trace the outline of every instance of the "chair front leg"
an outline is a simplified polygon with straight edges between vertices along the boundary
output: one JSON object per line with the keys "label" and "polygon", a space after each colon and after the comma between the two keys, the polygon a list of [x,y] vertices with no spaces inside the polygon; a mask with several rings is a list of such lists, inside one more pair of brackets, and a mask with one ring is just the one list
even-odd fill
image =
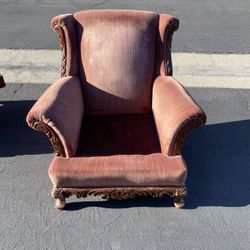
{"label": "chair front leg", "polygon": [[55,202],[54,207],[58,209],[63,210],[65,208],[66,202],[66,196],[65,198],[61,191],[58,188],[54,187],[53,187],[51,192],[51,196],[55,199]]}

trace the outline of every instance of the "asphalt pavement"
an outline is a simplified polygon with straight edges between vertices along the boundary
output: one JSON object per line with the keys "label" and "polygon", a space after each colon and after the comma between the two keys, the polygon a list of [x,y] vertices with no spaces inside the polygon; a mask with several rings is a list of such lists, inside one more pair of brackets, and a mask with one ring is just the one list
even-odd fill
{"label": "asphalt pavement", "polygon": [[[204,1],[160,1],[99,1],[73,0],[69,1],[27,0],[0,0],[0,71],[5,77],[6,87],[0,90],[0,249],[77,249],[151,250],[180,249],[202,249],[221,250],[250,249],[250,96],[250,34],[249,30],[250,2],[242,0]],[[93,197],[83,199],[69,198],[64,212],[54,209],[54,202],[50,195],[51,185],[47,172],[48,167],[54,155],[49,141],[45,135],[32,130],[26,125],[25,116],[37,99],[52,82],[60,77],[60,52],[56,36],[49,27],[50,19],[58,14],[93,8],[142,9],[171,14],[180,18],[181,23],[179,31],[174,36],[173,51],[174,76],[183,83],[194,98],[206,112],[208,119],[205,127],[194,130],[187,136],[183,151],[183,155],[188,167],[187,187],[189,191],[184,209],[174,209],[171,198],[157,199],[140,199],[124,201],[108,201]]]}
{"label": "asphalt pavement", "polygon": [[130,0],[126,1],[114,0],[91,0],[56,0],[52,1],[46,0],[2,0],[0,3],[0,48],[49,49],[55,49],[59,48],[58,43],[55,36],[50,28],[50,22],[51,18],[59,14],[68,13],[73,13],[79,10],[88,9],[100,9],[104,8],[127,9],[138,9],[149,10],[161,13],[167,13],[175,16],[180,19],[180,26],[179,31],[175,33],[173,46],[173,50],[177,52],[222,53],[250,53],[250,27],[249,23],[250,9],[250,1],[242,0],[212,0],[208,1],[200,0],[180,0],[176,1],[164,0]]}
{"label": "asphalt pavement", "polygon": [[48,167],[53,157],[52,149],[46,136],[31,129],[25,124],[25,116],[35,101],[48,86],[44,84],[27,84],[9,84],[0,91],[0,184],[0,249],[126,249],[131,250],[138,249],[201,249],[222,250],[249,249],[250,243],[250,181],[249,163],[250,159],[250,146],[249,142],[250,128],[250,90],[244,89],[188,88],[192,95],[205,111],[208,117],[207,126],[195,130],[189,134],[184,147],[184,155],[188,168],[187,186],[189,191],[186,201],[186,209],[174,209],[171,199],[141,199],[126,201],[107,201],[96,198],[81,199],[71,198],[67,200],[66,210],[60,211],[55,209],[53,200],[50,196],[51,185],[47,172]]}

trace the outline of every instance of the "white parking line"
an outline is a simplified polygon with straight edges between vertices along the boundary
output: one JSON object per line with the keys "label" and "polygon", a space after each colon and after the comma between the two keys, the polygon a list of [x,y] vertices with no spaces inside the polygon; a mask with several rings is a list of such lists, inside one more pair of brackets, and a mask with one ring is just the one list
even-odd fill
{"label": "white parking line", "polygon": [[173,53],[173,74],[175,78],[176,78],[186,86],[193,87],[205,87],[228,88],[250,88],[250,54],[206,54],[184,53]]}
{"label": "white parking line", "polygon": [[59,50],[22,50],[0,49],[0,71],[4,78],[7,85],[8,82],[15,83],[49,84],[60,77],[60,61],[61,59]]}
{"label": "white parking line", "polygon": [[[206,54],[184,53],[173,53],[173,63],[174,77],[181,82],[184,86],[191,87],[202,87],[225,88],[250,88],[250,54]],[[60,77],[60,50],[22,50],[0,49],[0,71],[4,76],[6,83],[10,82],[15,83],[49,84]]]}

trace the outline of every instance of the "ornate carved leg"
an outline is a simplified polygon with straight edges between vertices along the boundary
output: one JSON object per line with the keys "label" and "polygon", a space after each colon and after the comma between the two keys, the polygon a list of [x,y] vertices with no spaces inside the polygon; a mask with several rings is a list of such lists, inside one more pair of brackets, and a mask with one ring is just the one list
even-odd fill
{"label": "ornate carved leg", "polygon": [[173,194],[174,200],[174,206],[177,208],[183,208],[185,205],[184,199],[183,199],[187,194],[187,190],[184,186],[184,188],[180,188],[176,189],[175,193]]}
{"label": "ornate carved leg", "polygon": [[175,197],[174,198],[174,206],[177,208],[182,208],[186,205],[185,204],[184,200],[182,196],[177,196]]}
{"label": "ornate carved leg", "polygon": [[54,203],[55,208],[60,209],[62,210],[62,208],[63,210],[66,204],[65,198],[55,198],[55,205]]}
{"label": "ornate carved leg", "polygon": [[65,205],[66,205],[66,201],[65,198],[60,190],[61,189],[59,189],[55,187],[53,187],[51,193],[51,195],[54,199],[55,197],[55,202],[54,207],[58,209],[62,209],[60,210],[64,209]]}

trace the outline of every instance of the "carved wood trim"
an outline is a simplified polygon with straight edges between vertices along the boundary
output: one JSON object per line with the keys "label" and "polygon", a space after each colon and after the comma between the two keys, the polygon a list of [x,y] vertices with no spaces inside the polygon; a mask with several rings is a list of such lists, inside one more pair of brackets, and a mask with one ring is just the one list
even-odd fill
{"label": "carved wood trim", "polygon": [[66,76],[66,72],[67,56],[66,40],[65,36],[64,27],[63,29],[64,25],[62,22],[58,23],[54,26],[53,27],[54,30],[57,34],[60,46],[61,54],[61,77],[65,77]]}
{"label": "carved wood trim", "polygon": [[56,153],[57,156],[66,157],[66,156],[65,152],[64,147],[59,137],[52,128],[48,125],[41,121],[36,121],[31,122],[31,127],[36,130],[40,132],[44,132],[46,134],[50,141],[55,153]]}
{"label": "carved wood trim", "polygon": [[64,199],[74,195],[78,198],[84,198],[91,195],[96,196],[100,196],[105,199],[120,200],[133,199],[131,198],[150,196],[155,198],[159,197],[159,198],[163,197],[167,195],[171,197],[184,197],[187,195],[187,191],[186,187],[113,187],[109,188],[53,188],[50,195],[54,198]]}
{"label": "carved wood trim", "polygon": [[189,131],[195,128],[201,127],[205,123],[203,119],[196,118],[189,121],[182,127],[178,133],[178,134],[175,139],[171,152],[170,151],[169,156],[180,155],[181,153],[182,148],[184,144],[184,140],[186,135],[187,135]]}
{"label": "carved wood trim", "polygon": [[179,22],[178,19],[174,18],[173,18],[169,24],[169,26],[165,34],[164,41],[165,46],[164,47],[164,63],[166,75],[171,76],[173,75],[173,68],[172,63],[171,50],[173,33],[177,30],[179,26]]}

